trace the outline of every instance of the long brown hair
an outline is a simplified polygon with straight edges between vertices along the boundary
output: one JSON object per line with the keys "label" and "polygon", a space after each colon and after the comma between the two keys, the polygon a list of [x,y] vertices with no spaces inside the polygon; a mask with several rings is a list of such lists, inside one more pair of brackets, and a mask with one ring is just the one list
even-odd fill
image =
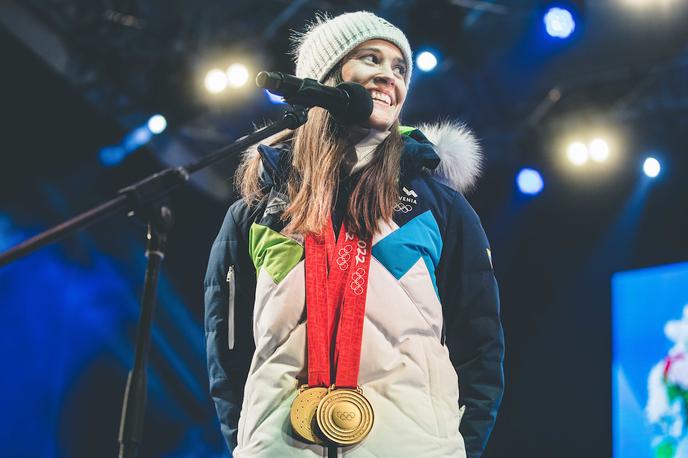
{"label": "long brown hair", "polygon": [[[339,187],[340,174],[345,172],[345,157],[356,157],[354,145],[346,128],[337,123],[327,110],[315,107],[310,110],[308,122],[294,131],[283,131],[264,141],[269,145],[285,142],[291,142],[292,157],[291,168],[286,184],[286,190],[290,203],[281,217],[287,224],[283,232],[293,234],[321,233],[335,204]],[[349,198],[346,214],[344,220],[347,230],[363,238],[369,238],[376,232],[380,223],[391,220],[394,207],[399,201],[398,183],[403,144],[398,119],[391,128],[391,133],[376,149],[372,160],[363,171]],[[236,171],[235,183],[243,198],[250,206],[258,203],[265,195],[260,178],[261,169],[260,156],[249,153]],[[324,82],[330,85],[335,85],[342,81],[340,66]]]}

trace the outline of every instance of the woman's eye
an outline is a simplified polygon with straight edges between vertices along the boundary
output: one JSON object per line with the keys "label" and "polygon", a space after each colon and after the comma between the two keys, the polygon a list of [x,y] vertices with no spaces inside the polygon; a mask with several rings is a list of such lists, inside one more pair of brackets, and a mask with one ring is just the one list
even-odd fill
{"label": "woman's eye", "polygon": [[361,57],[361,60],[372,63],[377,63],[377,56],[376,56],[373,54],[366,54]]}
{"label": "woman's eye", "polygon": [[396,73],[404,77],[407,71],[406,67],[402,65],[397,65],[399,66],[395,66],[394,69]]}

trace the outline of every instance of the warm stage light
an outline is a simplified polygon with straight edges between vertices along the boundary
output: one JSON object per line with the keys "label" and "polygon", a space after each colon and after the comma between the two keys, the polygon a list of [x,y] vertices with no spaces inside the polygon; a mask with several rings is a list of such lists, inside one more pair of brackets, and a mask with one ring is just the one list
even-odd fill
{"label": "warm stage light", "polygon": [[673,0],[623,0],[623,3],[631,7],[638,8],[644,8],[661,7],[669,5],[675,1]]}
{"label": "warm stage light", "polygon": [[434,69],[438,62],[436,56],[432,53],[428,51],[422,51],[416,59],[416,63],[418,67],[421,71],[428,72]]}
{"label": "warm stage light", "polygon": [[661,166],[658,160],[652,157],[648,157],[644,162],[643,166],[643,170],[646,175],[651,178],[654,178],[658,176],[661,170]]}
{"label": "warm stage light", "polygon": [[167,122],[165,117],[159,114],[157,114],[152,116],[148,121],[147,125],[149,130],[154,134],[160,134],[165,130],[167,126]]}
{"label": "warm stage light", "polygon": [[216,94],[223,91],[226,87],[228,83],[227,79],[227,75],[222,71],[218,69],[213,69],[208,72],[205,78],[205,86],[207,90],[211,93]]}
{"label": "warm stage light", "polygon": [[600,138],[596,138],[590,142],[588,149],[590,158],[596,162],[602,162],[606,161],[609,156],[609,147],[608,143],[604,140]]}
{"label": "warm stage light", "polygon": [[546,13],[543,19],[548,34],[553,37],[564,39],[569,37],[575,29],[575,21],[570,11],[557,7],[551,7]]}
{"label": "warm stage light", "polygon": [[578,142],[570,143],[567,149],[567,156],[570,162],[575,165],[578,166],[585,164],[587,162],[589,155],[588,149],[584,143]]}
{"label": "warm stage light", "polygon": [[230,86],[235,88],[243,86],[247,82],[249,78],[249,74],[248,70],[244,65],[238,64],[233,64],[228,68],[226,73],[228,82]]}

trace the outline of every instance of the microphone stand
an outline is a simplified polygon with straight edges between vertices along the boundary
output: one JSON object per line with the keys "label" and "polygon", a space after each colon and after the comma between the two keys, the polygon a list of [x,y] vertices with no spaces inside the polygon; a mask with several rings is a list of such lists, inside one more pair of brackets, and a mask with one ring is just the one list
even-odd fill
{"label": "microphone stand", "polygon": [[167,236],[173,225],[173,211],[164,199],[172,190],[187,182],[191,174],[242,151],[268,137],[285,129],[295,129],[307,122],[308,108],[293,104],[287,110],[281,120],[268,125],[186,166],[166,169],[118,191],[118,196],[100,205],[82,213],[19,244],[0,255],[0,267],[26,255],[45,245],[105,218],[125,210],[131,215],[135,215],[147,224],[147,245],[146,252],[147,262],[140,315],[136,338],[134,366],[128,375],[120,421],[119,440],[119,458],[136,458],[142,439],[143,425],[147,394],[147,380],[146,371],[155,303],[158,273],[164,256]]}

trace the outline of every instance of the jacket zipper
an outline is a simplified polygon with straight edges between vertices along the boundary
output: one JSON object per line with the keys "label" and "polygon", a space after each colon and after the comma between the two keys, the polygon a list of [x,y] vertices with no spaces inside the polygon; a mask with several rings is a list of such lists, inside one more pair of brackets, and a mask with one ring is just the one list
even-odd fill
{"label": "jacket zipper", "polygon": [[227,275],[226,280],[228,284],[228,313],[227,317],[228,339],[228,347],[231,351],[234,347],[235,340],[234,325],[234,313],[235,291],[235,277],[234,266],[229,266]]}

